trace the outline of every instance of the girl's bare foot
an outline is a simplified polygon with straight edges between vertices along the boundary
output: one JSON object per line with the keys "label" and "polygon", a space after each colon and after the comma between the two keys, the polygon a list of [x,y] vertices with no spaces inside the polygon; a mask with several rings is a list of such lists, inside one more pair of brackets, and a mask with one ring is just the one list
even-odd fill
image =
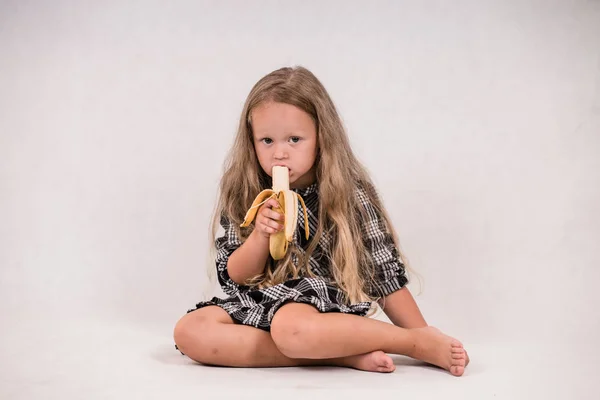
{"label": "girl's bare foot", "polygon": [[469,360],[461,342],[449,336],[442,333],[439,329],[432,327],[410,329],[415,335],[416,343],[413,354],[409,354],[412,357],[448,370],[452,375],[459,376],[463,375],[466,366]]}
{"label": "girl's bare foot", "polygon": [[343,363],[344,366],[365,371],[387,373],[395,371],[395,366],[392,359],[382,351],[379,350],[368,353],[344,358]]}

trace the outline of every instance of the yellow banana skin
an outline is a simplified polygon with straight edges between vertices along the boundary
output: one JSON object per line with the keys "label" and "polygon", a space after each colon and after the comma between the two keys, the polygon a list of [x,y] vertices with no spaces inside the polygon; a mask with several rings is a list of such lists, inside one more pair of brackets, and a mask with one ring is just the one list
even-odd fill
{"label": "yellow banana skin", "polygon": [[241,227],[246,227],[250,225],[256,216],[259,207],[267,201],[272,198],[276,199],[278,206],[274,210],[284,215],[284,229],[276,233],[270,235],[269,251],[274,260],[279,260],[283,258],[287,252],[289,244],[292,242],[294,233],[297,225],[297,205],[299,200],[303,208],[306,239],[308,240],[309,236],[309,229],[306,206],[301,196],[295,192],[289,189],[286,179],[288,172],[286,167],[275,166],[273,169],[273,189],[267,189],[260,192],[247,212]]}

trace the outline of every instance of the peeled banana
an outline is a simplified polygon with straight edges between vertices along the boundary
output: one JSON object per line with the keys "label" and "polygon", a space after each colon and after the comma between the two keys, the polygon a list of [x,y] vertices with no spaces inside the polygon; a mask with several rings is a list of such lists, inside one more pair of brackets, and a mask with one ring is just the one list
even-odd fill
{"label": "peeled banana", "polygon": [[284,257],[293,238],[294,233],[296,229],[298,220],[298,210],[297,205],[299,200],[302,206],[304,214],[305,231],[307,241],[309,237],[309,228],[306,207],[304,202],[301,196],[295,192],[289,189],[289,171],[287,167],[279,166],[274,166],[272,172],[272,177],[273,185],[272,189],[266,189],[259,193],[255,199],[251,207],[247,212],[241,227],[247,227],[254,219],[260,206],[270,199],[275,198],[280,206],[273,210],[283,214],[285,218],[283,230],[270,235],[269,251],[274,260],[279,260]]}

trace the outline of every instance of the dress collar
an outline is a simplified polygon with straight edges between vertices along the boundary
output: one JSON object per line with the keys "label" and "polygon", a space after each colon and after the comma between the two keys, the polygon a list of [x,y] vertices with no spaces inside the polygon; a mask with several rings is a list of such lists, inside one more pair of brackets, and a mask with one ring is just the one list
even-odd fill
{"label": "dress collar", "polygon": [[305,188],[300,189],[298,188],[294,188],[290,189],[297,193],[301,196],[304,197],[310,194],[314,193],[318,191],[318,184],[319,183],[315,182],[314,183]]}

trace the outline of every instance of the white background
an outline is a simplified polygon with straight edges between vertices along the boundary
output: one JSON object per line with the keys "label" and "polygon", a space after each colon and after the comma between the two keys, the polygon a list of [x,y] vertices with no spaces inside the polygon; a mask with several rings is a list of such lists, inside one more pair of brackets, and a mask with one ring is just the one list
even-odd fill
{"label": "white background", "polygon": [[[600,294],[600,1],[318,1],[298,2],[268,1],[62,1],[0,1],[0,398],[125,398],[133,394],[159,398],[196,393],[213,379],[274,379],[273,385],[301,380],[313,371],[291,369],[250,371],[196,367],[172,349],[172,328],[179,317],[205,296],[209,223],[225,154],[233,139],[244,100],[255,81],[280,66],[303,65],[322,81],[338,107],[357,155],[369,169],[398,230],[402,248],[425,283],[416,299],[429,323],[462,340],[474,359],[465,377],[449,381],[441,371],[399,364],[396,377],[348,371],[319,371],[320,393],[339,392],[365,379],[379,387],[431,395],[437,379],[473,398],[525,397],[524,388],[561,399],[577,387],[581,398],[597,398],[588,389],[599,372]],[[311,389],[289,383],[285,388]],[[410,284],[416,296],[420,286]]]}

